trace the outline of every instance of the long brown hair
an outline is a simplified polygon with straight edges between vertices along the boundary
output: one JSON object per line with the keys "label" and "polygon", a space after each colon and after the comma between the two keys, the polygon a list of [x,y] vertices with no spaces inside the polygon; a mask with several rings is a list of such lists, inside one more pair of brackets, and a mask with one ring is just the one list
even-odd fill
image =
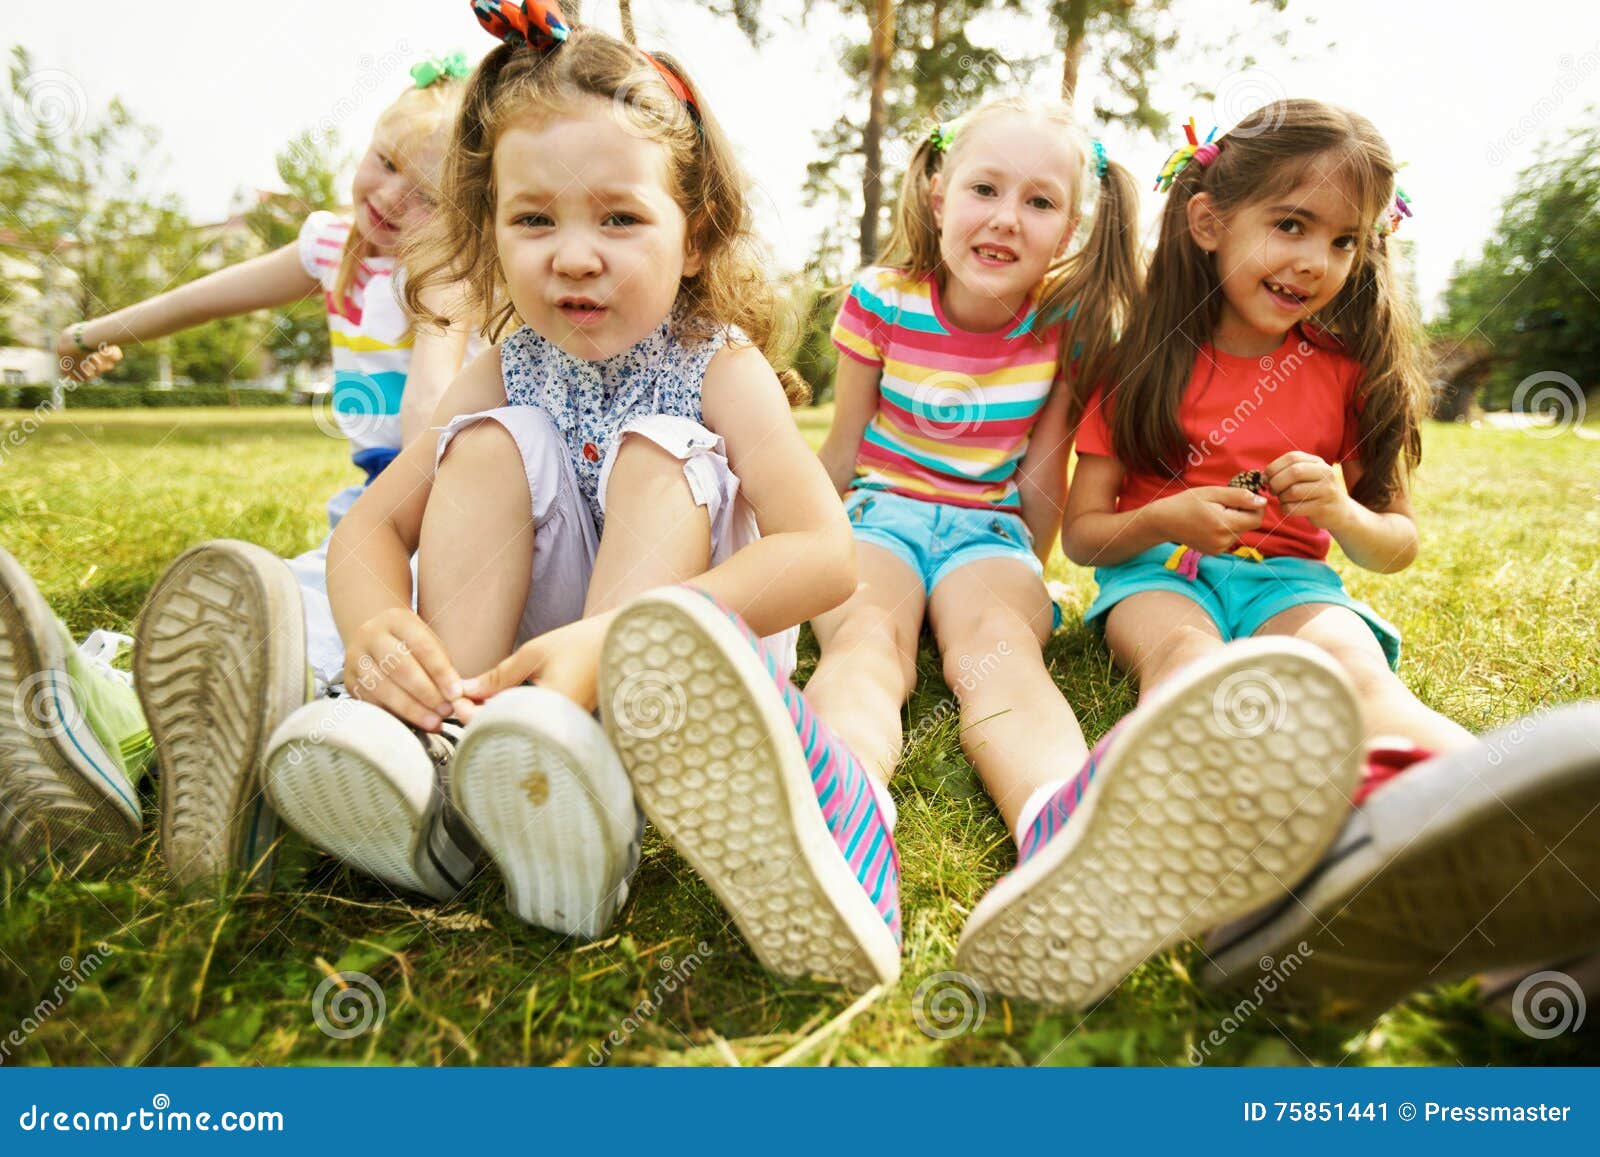
{"label": "long brown hair", "polygon": [[1102,173],[1090,141],[1063,104],[1037,105],[1019,96],[990,100],[952,122],[948,148],[936,151],[926,135],[912,153],[902,185],[890,236],[879,254],[878,263],[903,270],[908,277],[919,280],[943,268],[939,228],[932,209],[932,178],[950,167],[986,121],[1008,113],[1040,117],[1068,135],[1082,164],[1075,177],[1072,222],[1076,227],[1086,214],[1092,217],[1088,238],[1050,268],[1036,305],[1035,333],[1066,323],[1061,335],[1059,359],[1062,373],[1074,383],[1070,422],[1075,425],[1084,400],[1107,366],[1118,332],[1141,286],[1137,231],[1138,193],[1134,178],[1124,166],[1108,160]]}
{"label": "long brown hair", "polygon": [[[664,52],[651,55],[685,84],[698,113],[691,114],[639,50],[596,29],[579,26],[555,49],[545,54],[516,43],[501,43],[482,60],[467,83],[444,174],[444,205],[407,250],[406,306],[421,317],[421,292],[431,285],[462,282],[468,303],[485,321],[484,334],[493,342],[518,319],[498,258],[494,234],[496,199],[492,160],[496,141],[505,127],[519,118],[559,115],[587,96],[609,100],[634,131],[658,142],[667,152],[672,195],[687,217],[687,241],[703,257],[700,271],[679,284],[677,317],[690,339],[702,339],[725,327],[738,326],[775,367],[783,364],[797,336],[768,274],[766,256],[755,237],[746,179],[731,145],[683,68]],[[797,373],[786,369],[779,375],[792,406],[804,403],[808,391]]]}
{"label": "long brown hair", "polygon": [[[1179,407],[1194,365],[1196,349],[1209,342],[1221,318],[1222,296],[1214,264],[1190,233],[1188,208],[1191,197],[1204,191],[1221,219],[1298,187],[1315,165],[1326,165],[1345,186],[1371,227],[1394,200],[1396,166],[1386,143],[1369,121],[1350,111],[1313,100],[1295,99],[1268,103],[1221,139],[1219,154],[1207,165],[1190,162],[1172,182],[1146,284],[1116,355],[1107,402],[1114,454],[1128,471],[1178,476],[1190,449],[1179,420]],[[1420,425],[1429,395],[1414,308],[1401,288],[1397,254],[1387,237],[1372,227],[1363,230],[1349,276],[1338,294],[1312,321],[1313,336],[1330,335],[1360,367],[1358,458],[1362,474],[1351,496],[1371,509],[1384,509],[1421,459]]]}

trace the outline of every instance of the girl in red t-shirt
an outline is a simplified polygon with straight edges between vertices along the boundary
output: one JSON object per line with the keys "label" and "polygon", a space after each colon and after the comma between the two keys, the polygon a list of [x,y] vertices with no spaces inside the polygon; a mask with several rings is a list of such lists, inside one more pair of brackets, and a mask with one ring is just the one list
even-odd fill
{"label": "girl in red t-shirt", "polygon": [[[1144,295],[1118,351],[1109,388],[1089,398],[1076,440],[1079,457],[1064,522],[1063,548],[1075,563],[1095,566],[1100,591],[1085,618],[1102,626],[1113,658],[1139,680],[1142,713],[1174,679],[1252,636],[1300,639],[1333,660],[1357,694],[1368,752],[1357,812],[1323,865],[1303,881],[1286,873],[1279,892],[1299,884],[1298,898],[1219,937],[1208,979],[1251,983],[1259,960],[1297,948],[1307,962],[1282,989],[1309,998],[1334,995],[1378,1010],[1422,983],[1437,983],[1486,967],[1540,960],[1600,943],[1600,820],[1586,837],[1573,829],[1600,798],[1600,755],[1579,737],[1598,723],[1592,705],[1513,725],[1513,739],[1483,742],[1422,703],[1397,676],[1399,632],[1347,592],[1325,559],[1331,539],[1359,566],[1388,574],[1411,564],[1419,543],[1406,480],[1419,459],[1428,391],[1418,335],[1389,237],[1409,210],[1387,145],[1365,118],[1312,100],[1268,104],[1218,141],[1190,141],[1171,156],[1157,183],[1170,192]],[[1338,756],[1282,725],[1285,705],[1306,700],[1306,690],[1265,670],[1228,691],[1256,706],[1262,751],[1295,741],[1303,764],[1333,766]],[[1270,775],[1239,799],[1238,783],[1199,804],[1200,813],[1273,806]],[[1284,825],[1310,824],[1301,801],[1285,800]],[[1174,824],[1164,834],[1177,846],[1196,842],[1196,829]],[[1491,855],[1461,859],[1468,847],[1499,849]],[[1370,925],[1407,924],[1370,936]]]}

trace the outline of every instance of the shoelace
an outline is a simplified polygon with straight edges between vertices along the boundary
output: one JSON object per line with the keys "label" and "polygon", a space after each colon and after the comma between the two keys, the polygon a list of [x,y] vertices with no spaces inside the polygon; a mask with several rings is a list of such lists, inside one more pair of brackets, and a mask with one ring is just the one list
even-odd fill
{"label": "shoelace", "polygon": [[438,773],[443,776],[459,744],[464,727],[454,718],[443,721],[439,733],[427,732],[412,728]]}
{"label": "shoelace", "polygon": [[77,648],[80,655],[103,674],[127,686],[133,686],[132,673],[115,668],[112,663],[124,647],[132,647],[134,640],[131,636],[104,630],[94,630]]}

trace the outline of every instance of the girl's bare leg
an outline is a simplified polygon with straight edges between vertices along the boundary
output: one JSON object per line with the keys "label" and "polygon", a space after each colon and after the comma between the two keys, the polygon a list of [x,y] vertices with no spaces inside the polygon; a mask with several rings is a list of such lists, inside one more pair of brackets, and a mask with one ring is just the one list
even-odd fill
{"label": "girl's bare leg", "polygon": [[888,783],[903,748],[900,708],[915,686],[917,641],[926,602],[921,579],[900,559],[884,548],[857,542],[858,590],[844,604],[812,621],[821,651],[818,665],[804,691],[805,698],[881,786]]}
{"label": "girl's bare leg", "polygon": [[945,680],[959,701],[962,745],[1012,832],[1017,831],[1020,810],[1037,789],[1076,775],[1088,753],[1078,721],[1045,665],[1041,648],[1051,629],[1052,605],[1041,580],[1028,566],[1014,559],[995,558],[973,562],[952,572],[939,582],[930,601],[930,618],[941,650]]}

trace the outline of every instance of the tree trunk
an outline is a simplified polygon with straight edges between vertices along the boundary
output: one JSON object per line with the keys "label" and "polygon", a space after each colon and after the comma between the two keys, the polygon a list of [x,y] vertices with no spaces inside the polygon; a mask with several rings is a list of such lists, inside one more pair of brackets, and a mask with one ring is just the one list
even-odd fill
{"label": "tree trunk", "polygon": [[864,208],[859,232],[861,265],[868,265],[876,258],[878,222],[882,201],[881,169],[883,128],[885,116],[885,95],[895,36],[895,0],[876,0],[871,33],[869,68],[870,91],[869,114],[863,138],[863,150],[865,165],[863,189]]}
{"label": "tree trunk", "polygon": [[1066,6],[1063,24],[1064,32],[1064,60],[1061,87],[1061,99],[1070,106],[1074,99],[1079,77],[1079,73],[1086,45],[1085,33],[1088,16],[1088,0],[1074,0]]}

